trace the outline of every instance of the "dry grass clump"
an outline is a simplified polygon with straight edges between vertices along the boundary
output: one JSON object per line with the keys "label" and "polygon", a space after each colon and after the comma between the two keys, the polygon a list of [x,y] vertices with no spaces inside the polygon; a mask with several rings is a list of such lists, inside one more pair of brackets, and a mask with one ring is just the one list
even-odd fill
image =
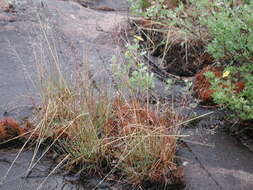
{"label": "dry grass clump", "polygon": [[98,91],[92,87],[92,82],[86,77],[86,73],[79,73],[77,82],[68,83],[62,78],[56,82],[45,80],[40,81],[47,81],[47,84],[42,84],[41,95],[41,106],[35,111],[34,123],[36,123],[35,131],[33,137],[38,138],[41,142],[41,139],[53,141],[54,145],[61,149],[61,153],[70,154],[72,158],[73,164],[76,160],[74,159],[83,160],[87,162],[97,162],[99,157],[97,153],[100,150],[96,147],[101,143],[100,132],[101,126],[107,119],[110,107],[110,103],[106,94],[98,94]]}
{"label": "dry grass clump", "polygon": [[126,181],[136,185],[140,184],[147,180],[162,183],[172,183],[176,180],[173,172],[177,171],[177,166],[175,162],[176,146],[179,133],[179,128],[175,126],[179,121],[179,117],[170,111],[168,111],[161,115],[157,112],[152,110],[152,106],[142,105],[138,100],[127,101],[120,98],[116,98],[112,100],[105,96],[81,94],[78,95],[71,90],[62,87],[61,90],[47,97],[38,111],[36,115],[37,127],[35,128],[37,131],[34,136],[40,141],[43,139],[50,139],[61,154],[69,154],[70,156],[67,165],[73,165],[82,164],[87,169],[92,172],[102,170],[102,164],[105,160],[107,165],[112,169],[112,173],[118,172],[117,177],[122,176]]}
{"label": "dry grass clump", "polygon": [[176,171],[177,167],[174,161],[175,157],[177,141],[179,133],[178,127],[175,127],[177,122],[179,122],[179,117],[170,111],[168,111],[163,114],[153,111],[151,107],[147,105],[141,105],[141,103],[135,100],[126,102],[126,101],[119,99],[115,99],[112,106],[112,116],[108,121],[104,128],[106,137],[106,143],[110,145],[110,153],[117,162],[117,168],[121,170],[124,177],[126,177],[127,181],[136,184],[140,184],[146,180],[163,183],[174,183],[173,172],[171,176],[171,171]]}
{"label": "dry grass clump", "polygon": [[126,181],[135,185],[141,184],[147,180],[154,182],[165,183],[174,183],[177,179],[174,174],[177,170],[175,159],[177,140],[179,136],[179,130],[178,123],[180,119],[176,114],[169,110],[163,113],[161,113],[152,106],[143,104],[138,99],[128,100],[119,96],[110,98],[106,92],[95,90],[90,79],[83,74],[78,74],[79,77],[76,83],[68,83],[62,79],[57,83],[53,83],[48,80],[41,80],[47,83],[41,92],[41,106],[36,110],[33,122],[35,123],[33,137],[40,143],[47,142],[49,147],[53,147],[61,155],[69,155],[66,166],[72,166],[81,165],[86,172],[97,172],[105,174],[105,164],[107,169],[106,171],[118,177],[122,177]]}

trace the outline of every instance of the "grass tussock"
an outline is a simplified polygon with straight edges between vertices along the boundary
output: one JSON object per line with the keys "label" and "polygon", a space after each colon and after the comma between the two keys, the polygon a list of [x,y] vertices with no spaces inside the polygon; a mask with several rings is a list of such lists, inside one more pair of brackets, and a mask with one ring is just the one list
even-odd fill
{"label": "grass tussock", "polygon": [[179,121],[179,117],[175,114],[169,111],[161,115],[157,112],[153,111],[152,108],[147,105],[141,105],[141,103],[135,100],[129,101],[127,102],[120,99],[115,99],[112,106],[113,108],[112,116],[105,125],[106,143],[110,145],[109,149],[113,158],[117,160],[118,166],[117,166],[123,173],[126,177],[128,181],[134,184],[139,184],[147,179],[151,181],[158,181],[164,183],[170,178],[166,177],[169,171],[176,170],[175,160],[176,146],[179,132],[177,127],[175,127],[175,123]]}
{"label": "grass tussock", "polygon": [[78,72],[76,82],[66,82],[60,74],[57,80],[53,80],[48,76],[44,75],[41,81],[41,105],[35,112],[33,121],[35,124],[33,136],[39,143],[46,143],[51,142],[47,145],[54,148],[61,155],[69,155],[66,166],[83,166],[84,172],[96,172],[113,175],[137,186],[147,180],[154,182],[165,183],[174,183],[173,171],[177,171],[177,166],[175,163],[175,157],[177,141],[179,134],[179,128],[177,124],[180,119],[176,114],[169,110],[163,113],[161,113],[151,105],[140,102],[137,98],[127,99],[119,95],[110,97],[106,91],[102,90],[97,90],[93,87],[92,79],[88,77],[86,68],[80,68]]}

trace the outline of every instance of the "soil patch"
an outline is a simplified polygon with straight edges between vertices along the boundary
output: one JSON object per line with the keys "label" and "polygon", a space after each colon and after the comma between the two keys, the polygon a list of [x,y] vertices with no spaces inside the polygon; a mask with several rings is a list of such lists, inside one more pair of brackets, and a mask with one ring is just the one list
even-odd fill
{"label": "soil patch", "polygon": [[138,20],[133,22],[138,26],[137,33],[140,33],[144,41],[142,44],[143,49],[148,50],[151,55],[160,58],[160,67],[162,70],[175,75],[186,77],[193,76],[200,70],[206,66],[213,63],[213,58],[209,54],[205,53],[205,43],[200,39],[193,35],[187,35],[181,29],[173,27],[165,28],[158,25],[154,22],[149,20]]}

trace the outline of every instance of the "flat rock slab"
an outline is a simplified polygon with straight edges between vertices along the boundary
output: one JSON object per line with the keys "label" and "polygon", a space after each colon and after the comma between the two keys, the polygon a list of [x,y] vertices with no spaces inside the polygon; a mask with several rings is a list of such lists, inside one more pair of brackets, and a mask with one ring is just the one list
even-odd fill
{"label": "flat rock slab", "polygon": [[[56,56],[58,56],[63,69],[69,73],[78,65],[88,61],[91,68],[94,72],[94,78],[100,79],[109,83],[110,74],[107,73],[110,66],[110,61],[113,55],[117,54],[119,47],[114,41],[126,21],[126,15],[121,13],[113,12],[101,12],[83,7],[78,3],[70,1],[47,0],[42,4],[36,1],[30,3],[25,1],[21,4],[25,9],[16,13],[0,13],[0,85],[1,89],[0,104],[0,110],[2,114],[6,111],[12,110],[16,107],[27,105],[27,97],[31,97],[36,90],[34,87],[34,79],[36,82],[36,58],[34,52],[36,47],[45,41],[41,31],[45,29],[50,40],[53,39],[57,46]],[[46,52],[48,57],[52,57],[49,52]],[[50,47],[42,46],[45,49]]]}
{"label": "flat rock slab", "polygon": [[196,128],[191,128],[183,130],[183,134],[191,135],[184,139],[186,144],[186,148],[180,150],[180,156],[184,158],[186,164],[187,162],[185,173],[186,189],[203,190],[201,189],[210,190],[220,190],[218,189],[227,190],[253,190],[253,152],[250,151],[221,129],[219,124],[211,124],[211,122],[204,123],[206,122],[200,122]]}
{"label": "flat rock slab", "polygon": [[[30,164],[30,162],[33,158],[33,151],[23,151],[14,164],[13,163],[19,150],[0,150],[1,157],[0,160],[0,190],[16,190],[18,189],[33,190],[37,189],[42,182],[41,190],[57,190],[84,189],[76,184],[66,179],[60,174],[53,174],[49,176],[49,172],[55,167],[48,159],[43,159],[35,166],[31,172],[27,172]],[[11,166],[11,169],[6,177],[6,172]],[[45,180],[48,175],[48,177],[46,181],[43,180]]]}
{"label": "flat rock slab", "polygon": [[[105,81],[110,85],[111,74],[107,72],[110,68],[111,59],[113,55],[117,55],[121,49],[116,42],[121,29],[125,27],[127,23],[127,18],[125,13],[117,12],[98,11],[93,9],[86,8],[75,2],[55,1],[46,0],[45,3],[46,4],[48,17],[52,26],[54,26],[54,31],[57,33],[58,41],[65,41],[68,43],[60,43],[60,46],[66,46],[64,52],[69,51],[68,54],[76,59],[72,61],[67,61],[67,64],[75,65],[77,61],[84,63],[88,61],[90,63],[90,67],[95,76],[93,76],[96,80]],[[71,54],[71,53],[68,49],[75,46],[75,52]]]}

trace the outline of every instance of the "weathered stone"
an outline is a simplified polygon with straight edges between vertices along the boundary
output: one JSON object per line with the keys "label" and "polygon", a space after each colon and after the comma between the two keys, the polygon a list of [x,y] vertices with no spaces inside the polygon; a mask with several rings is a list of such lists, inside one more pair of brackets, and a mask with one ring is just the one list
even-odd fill
{"label": "weathered stone", "polygon": [[234,138],[229,136],[218,127],[222,127],[219,123],[215,124],[214,120],[210,122],[203,119],[195,129],[187,129],[183,131],[183,134],[188,134],[190,137],[184,138],[188,148],[182,149],[181,148],[180,155],[186,163],[185,172],[185,180],[187,189],[201,190],[205,189],[210,190],[216,189],[229,190],[249,190],[253,189],[253,164],[249,164],[253,162],[253,152],[247,149],[237,142]]}
{"label": "weathered stone", "polygon": [[4,11],[8,11],[9,10],[11,5],[6,1],[8,0],[0,0],[0,12],[1,10]]}

